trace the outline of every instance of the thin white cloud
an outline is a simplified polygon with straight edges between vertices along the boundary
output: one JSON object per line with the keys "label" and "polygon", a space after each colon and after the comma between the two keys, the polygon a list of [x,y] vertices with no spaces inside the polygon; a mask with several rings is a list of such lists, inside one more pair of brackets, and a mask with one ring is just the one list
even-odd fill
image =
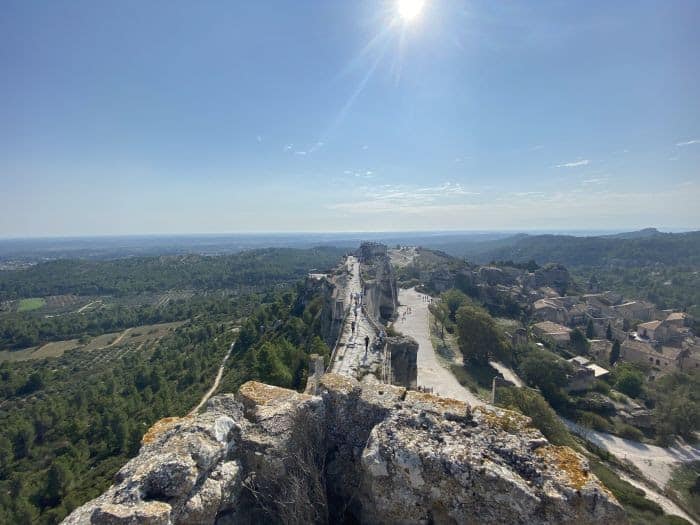
{"label": "thin white cloud", "polygon": [[593,178],[584,180],[581,182],[585,185],[596,184],[602,184],[606,183],[608,179],[605,177],[601,178]]}
{"label": "thin white cloud", "polygon": [[687,141],[676,143],[677,148],[678,147],[682,147],[696,144],[700,144],[700,139],[695,139]]}
{"label": "thin white cloud", "polygon": [[590,164],[590,160],[586,159],[581,159],[583,160],[579,160],[555,165],[556,168],[569,168],[576,167],[585,166]]}
{"label": "thin white cloud", "polygon": [[[376,186],[358,188],[359,195],[351,201],[338,203],[329,205],[328,208],[357,213],[364,212],[385,212],[398,211],[419,213],[422,209],[458,202],[469,196],[479,195],[479,193],[468,191],[459,183],[448,182],[435,186],[421,187],[405,185],[394,185],[388,184]],[[373,172],[369,171],[355,176],[365,178],[371,178]]]}
{"label": "thin white cloud", "polygon": [[256,138],[257,142],[259,143],[263,142],[261,141],[263,140],[261,135],[257,135]]}
{"label": "thin white cloud", "polygon": [[300,156],[306,156],[307,154],[307,152],[305,151],[295,151],[294,154]]}

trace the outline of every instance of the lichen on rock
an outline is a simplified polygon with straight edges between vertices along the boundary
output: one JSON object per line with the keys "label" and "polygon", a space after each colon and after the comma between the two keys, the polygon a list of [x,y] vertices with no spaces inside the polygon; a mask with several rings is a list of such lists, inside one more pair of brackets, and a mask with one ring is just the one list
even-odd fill
{"label": "lichen on rock", "polygon": [[586,459],[567,447],[552,447],[524,416],[502,409],[472,408],[466,403],[389,385],[326,374],[319,382],[315,396],[253,382],[244,383],[236,396],[229,394],[212,398],[203,413],[187,418],[169,420],[150,432],[139,453],[120,470],[108,492],[80,507],[64,520],[66,524],[108,523],[123,524],[330,523],[349,521],[374,524],[427,523],[617,524],[626,522],[622,508],[589,470]]}

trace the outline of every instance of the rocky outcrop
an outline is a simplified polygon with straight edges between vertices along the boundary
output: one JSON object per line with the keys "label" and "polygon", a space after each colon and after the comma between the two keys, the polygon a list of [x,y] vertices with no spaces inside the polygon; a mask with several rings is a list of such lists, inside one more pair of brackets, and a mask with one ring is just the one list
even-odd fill
{"label": "rocky outcrop", "polygon": [[391,383],[409,388],[416,388],[417,384],[417,357],[419,345],[417,341],[411,337],[406,336],[387,337],[386,344],[386,352],[390,355],[391,369]]}
{"label": "rocky outcrop", "polygon": [[626,522],[622,508],[589,470],[585,459],[570,449],[551,446],[524,416],[504,410],[471,409],[466,403],[377,383],[362,384],[343,376],[327,374],[321,378],[313,396],[254,382],[245,383],[236,395],[222,395],[210,400],[205,412],[194,417],[169,420],[153,428],[139,454],[122,468],[108,492],[74,511],[63,523],[72,525],[92,523],[136,524],[321,523],[349,522],[372,523],[440,523],[617,524]]}
{"label": "rocky outcrop", "polygon": [[541,287],[548,286],[554,289],[561,295],[565,295],[567,291],[571,289],[572,285],[572,281],[569,273],[566,267],[560,264],[555,264],[551,263],[545,265],[534,272],[535,287]]}
{"label": "rocky outcrop", "polygon": [[338,299],[344,297],[344,290],[347,285],[348,276],[343,267],[339,267],[336,274],[329,278],[318,278],[310,277],[305,280],[303,287],[301,287],[293,309],[294,315],[301,315],[311,304],[316,304],[318,310],[315,314],[318,320],[318,332],[328,346],[332,347],[337,339],[342,327],[343,311],[338,312],[337,303]]}
{"label": "rocky outcrop", "polygon": [[375,319],[382,321],[394,319],[398,305],[398,294],[396,277],[390,259],[387,255],[380,255],[364,261],[361,265],[361,275],[363,280],[364,302],[370,315]]}

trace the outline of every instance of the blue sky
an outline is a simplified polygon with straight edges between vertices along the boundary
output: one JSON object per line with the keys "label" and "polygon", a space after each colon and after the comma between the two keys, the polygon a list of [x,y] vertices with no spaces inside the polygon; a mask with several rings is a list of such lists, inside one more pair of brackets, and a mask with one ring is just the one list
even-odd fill
{"label": "blue sky", "polygon": [[693,1],[609,2],[427,0],[420,15],[409,23],[397,16],[396,0],[348,0],[236,2],[99,2],[90,1],[24,2],[4,1],[0,18],[0,236],[283,231],[614,229],[645,227],[700,228],[700,3]]}

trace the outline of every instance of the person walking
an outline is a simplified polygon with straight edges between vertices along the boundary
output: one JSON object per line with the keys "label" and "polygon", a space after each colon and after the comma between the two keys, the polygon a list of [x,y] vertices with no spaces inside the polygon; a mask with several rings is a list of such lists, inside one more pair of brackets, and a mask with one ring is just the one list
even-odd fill
{"label": "person walking", "polygon": [[368,347],[369,345],[370,339],[368,335],[366,335],[364,339],[365,345],[365,355],[366,355],[368,351]]}
{"label": "person walking", "polygon": [[354,321],[352,321],[351,326],[351,330],[353,335],[354,335],[356,326],[356,322]]}

